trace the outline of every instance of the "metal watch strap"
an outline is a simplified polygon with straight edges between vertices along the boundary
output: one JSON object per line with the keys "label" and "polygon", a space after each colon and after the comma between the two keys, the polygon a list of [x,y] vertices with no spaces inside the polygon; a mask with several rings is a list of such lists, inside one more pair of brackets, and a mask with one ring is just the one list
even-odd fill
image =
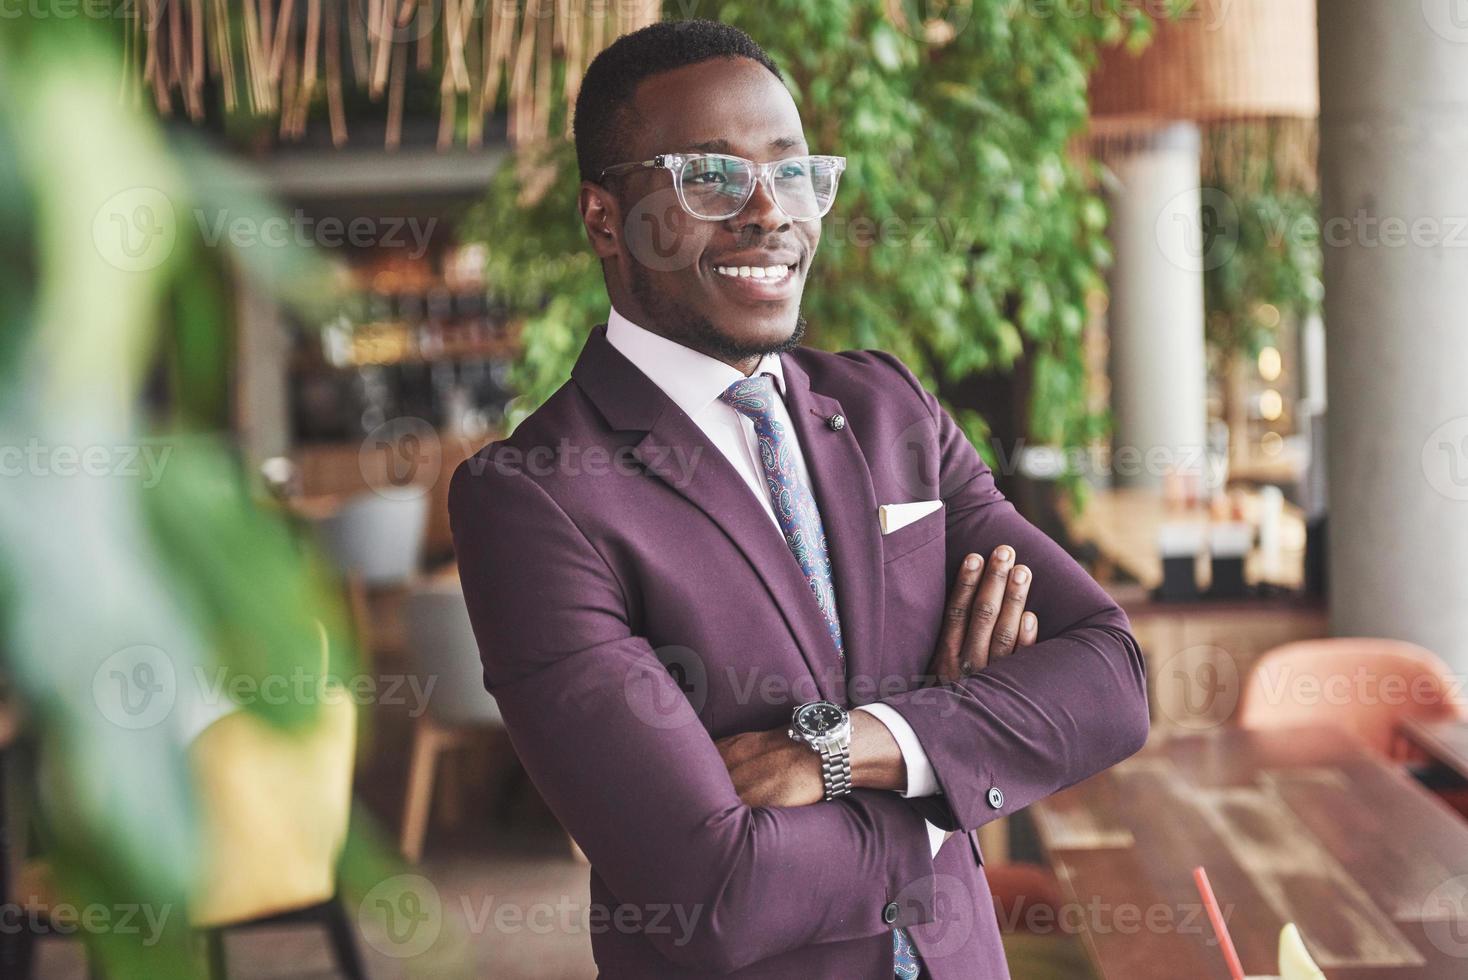
{"label": "metal watch strap", "polygon": [[849,745],[845,748],[829,747],[820,751],[823,784],[825,788],[825,800],[851,793],[851,773],[850,750]]}

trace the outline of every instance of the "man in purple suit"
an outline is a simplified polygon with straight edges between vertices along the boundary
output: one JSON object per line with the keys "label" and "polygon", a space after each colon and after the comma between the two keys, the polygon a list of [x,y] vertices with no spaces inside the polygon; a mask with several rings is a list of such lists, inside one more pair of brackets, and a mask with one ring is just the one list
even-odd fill
{"label": "man in purple suit", "polygon": [[568,381],[508,438],[489,445],[456,470],[449,495],[455,545],[485,673],[517,753],[546,801],[591,860],[591,944],[603,977],[996,980],[1009,976],[974,830],[1127,758],[1148,734],[1144,660],[1123,613],[1066,553],[1018,514],[949,415],[897,358],[876,350],[829,354],[801,346],[800,298],[846,161],[810,152],[795,104],[767,55],[739,30],[693,20],[657,25],[619,39],[594,61],[583,80],[575,117],[583,225],[602,266],[611,307],[606,324],[593,327]]}

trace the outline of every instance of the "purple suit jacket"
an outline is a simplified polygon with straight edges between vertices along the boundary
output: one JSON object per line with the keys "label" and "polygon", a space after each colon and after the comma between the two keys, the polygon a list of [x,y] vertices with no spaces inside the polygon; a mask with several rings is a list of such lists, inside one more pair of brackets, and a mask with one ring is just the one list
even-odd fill
{"label": "purple suit jacket", "polygon": [[[1017,513],[956,424],[899,360],[878,350],[831,354],[803,347],[784,356],[788,408],[810,471],[830,546],[847,659],[845,683],[816,601],[778,530],[733,468],[690,419],[607,341],[604,324],[593,329],[567,383],[507,438],[484,448],[455,471],[448,500],[463,587],[482,657],[486,687],[496,696],[512,743],[539,791],[591,860],[591,942],[602,976],[610,978],[823,978],[891,980],[893,925],[907,927],[933,980],[996,980],[1009,977],[978,847],[971,834],[956,834],[932,857],[924,817],[947,829],[969,831],[1105,769],[1141,748],[1149,727],[1143,657],[1122,611],[1064,551]],[[793,706],[817,695],[852,706],[882,699],[909,721],[933,764],[943,795],[920,801],[870,789],[807,807],[749,807],[739,801],[713,739],[786,725]],[[956,684],[922,687],[946,597],[965,553],[987,553],[1006,542],[1035,573],[1028,606],[1038,613],[1041,641]],[[885,536],[879,532],[878,505],[942,498],[944,507]]]}

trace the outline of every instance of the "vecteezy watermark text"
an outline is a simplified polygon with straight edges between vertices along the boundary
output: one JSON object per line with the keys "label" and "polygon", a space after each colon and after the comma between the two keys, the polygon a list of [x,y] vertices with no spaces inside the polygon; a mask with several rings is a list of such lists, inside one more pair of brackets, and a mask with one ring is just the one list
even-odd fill
{"label": "vecteezy watermark text", "polygon": [[143,487],[150,489],[157,486],[173,449],[172,445],[157,443],[143,443],[106,446],[48,445],[32,437],[25,445],[0,445],[0,477],[102,477],[141,478]]}
{"label": "vecteezy watermark text", "polygon": [[297,247],[340,247],[405,249],[409,258],[416,259],[425,255],[438,218],[421,219],[414,216],[363,216],[347,219],[332,216],[316,217],[299,210],[284,214],[261,217],[251,214],[232,214],[227,207],[211,214],[201,209],[195,210],[194,215],[203,243],[212,248],[226,241],[237,249],[261,245],[274,248]]}

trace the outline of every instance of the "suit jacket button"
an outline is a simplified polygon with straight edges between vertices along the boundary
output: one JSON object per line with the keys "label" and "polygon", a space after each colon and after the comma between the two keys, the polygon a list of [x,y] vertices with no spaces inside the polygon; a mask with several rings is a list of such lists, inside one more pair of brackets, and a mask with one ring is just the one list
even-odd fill
{"label": "suit jacket button", "polygon": [[890,924],[896,921],[899,911],[899,906],[894,902],[889,902],[884,908],[882,913],[884,922]]}
{"label": "suit jacket button", "polygon": [[991,787],[988,792],[987,797],[989,805],[995,809],[1001,809],[1004,803],[1004,795],[1002,790],[997,787]]}

